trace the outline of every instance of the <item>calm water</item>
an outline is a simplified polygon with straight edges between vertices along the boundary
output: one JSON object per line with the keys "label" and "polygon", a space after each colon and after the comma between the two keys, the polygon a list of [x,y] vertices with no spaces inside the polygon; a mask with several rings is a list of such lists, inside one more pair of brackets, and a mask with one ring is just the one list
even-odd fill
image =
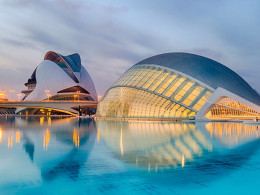
{"label": "calm water", "polygon": [[260,126],[244,125],[240,123],[182,123],[160,122],[121,122],[71,118],[67,119],[35,118],[2,118],[0,120],[0,194],[20,193],[25,194],[84,194],[88,193],[95,194],[99,193],[114,194],[226,194],[260,194],[260,142],[258,138]]}

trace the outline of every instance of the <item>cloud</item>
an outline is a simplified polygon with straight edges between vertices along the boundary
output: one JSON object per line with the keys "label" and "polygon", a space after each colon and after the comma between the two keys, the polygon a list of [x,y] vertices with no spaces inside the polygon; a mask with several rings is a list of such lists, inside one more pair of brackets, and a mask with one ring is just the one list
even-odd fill
{"label": "cloud", "polygon": [[[16,82],[20,83],[23,76],[24,82],[34,69],[42,60],[47,51],[52,50],[65,55],[77,52],[81,55],[82,62],[93,78],[99,94],[103,94],[123,72],[136,63],[146,58],[160,53],[181,51],[194,53],[214,59],[226,65],[241,75],[255,88],[260,92],[259,81],[259,67],[260,59],[259,54],[260,48],[259,39],[260,27],[259,22],[260,4],[257,0],[247,1],[211,1],[201,0],[195,1],[189,0],[185,1],[177,0],[173,1],[167,0],[163,2],[156,0],[145,0],[141,2],[136,0],[126,1],[116,0],[112,2],[103,0],[99,1],[69,0],[41,0],[37,1],[31,0],[19,0],[9,1],[1,1],[0,16],[6,20],[0,20],[0,38],[2,45],[0,49],[0,66],[12,70],[18,68],[25,68],[18,70],[22,76],[18,76],[11,82],[14,87]],[[4,73],[0,71],[0,78]]]}

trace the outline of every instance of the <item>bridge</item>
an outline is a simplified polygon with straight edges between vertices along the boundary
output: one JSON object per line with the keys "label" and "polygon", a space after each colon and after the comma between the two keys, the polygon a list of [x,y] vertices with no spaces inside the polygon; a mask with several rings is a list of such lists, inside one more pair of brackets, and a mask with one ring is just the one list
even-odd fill
{"label": "bridge", "polygon": [[97,108],[98,102],[96,101],[88,101],[76,100],[72,101],[60,100],[59,101],[55,100],[45,100],[43,101],[0,101],[0,107],[12,107],[19,108],[17,107],[32,108],[36,108],[49,109],[58,111],[66,113],[72,115],[77,115],[78,112],[74,109],[72,108],[79,108],[79,106],[82,108],[87,108],[85,107],[92,108]]}

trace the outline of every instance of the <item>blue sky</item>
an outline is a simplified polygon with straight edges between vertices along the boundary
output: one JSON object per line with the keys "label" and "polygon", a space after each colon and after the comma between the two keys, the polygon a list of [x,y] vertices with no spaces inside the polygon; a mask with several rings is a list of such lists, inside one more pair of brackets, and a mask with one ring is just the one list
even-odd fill
{"label": "blue sky", "polygon": [[43,59],[46,52],[50,50],[66,55],[77,52],[81,55],[82,63],[91,75],[99,95],[103,94],[117,79],[122,73],[134,64],[148,57],[167,52],[188,52],[206,56],[222,63],[241,75],[253,88],[260,91],[260,2],[256,0],[220,0],[216,1],[210,0],[128,0],[113,0],[109,1],[105,0],[95,1],[75,0],[0,0],[0,91],[8,91],[13,88],[17,93],[25,88],[24,84],[35,68]]}

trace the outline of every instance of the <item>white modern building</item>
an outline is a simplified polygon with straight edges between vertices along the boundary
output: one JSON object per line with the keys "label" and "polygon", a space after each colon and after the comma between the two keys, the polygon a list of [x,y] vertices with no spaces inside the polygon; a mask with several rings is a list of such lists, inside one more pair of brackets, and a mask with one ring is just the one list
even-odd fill
{"label": "white modern building", "polygon": [[[65,56],[59,54],[52,51],[46,53],[43,61],[39,64],[32,74],[25,86],[27,86],[27,89],[22,91],[24,95],[23,100],[26,101],[58,100],[69,101],[77,100],[80,101],[97,101],[97,96],[93,81],[88,73],[84,67],[82,66],[80,56],[76,53],[71,55]],[[60,113],[60,110],[58,111],[54,109],[34,108],[20,108],[15,112],[23,114],[56,114]],[[96,109],[88,108],[81,108],[83,112],[90,114],[94,114]],[[77,113],[79,108],[75,108],[75,113]]]}
{"label": "white modern building", "polygon": [[119,118],[168,119],[199,119],[203,120],[208,119],[222,119],[226,120],[235,119],[239,119],[243,120],[260,118],[260,96],[246,81],[233,71],[224,65],[205,57],[187,53],[165,53],[148,58],[136,64],[126,71],[113,85],[105,94],[98,106],[97,117]]}

